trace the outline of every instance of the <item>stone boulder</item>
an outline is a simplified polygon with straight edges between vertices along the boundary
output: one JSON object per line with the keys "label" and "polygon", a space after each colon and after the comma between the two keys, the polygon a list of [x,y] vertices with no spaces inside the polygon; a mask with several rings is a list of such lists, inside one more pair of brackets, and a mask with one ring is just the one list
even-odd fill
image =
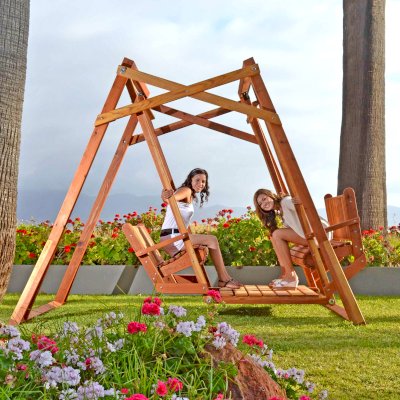
{"label": "stone boulder", "polygon": [[282,400],[288,399],[285,392],[277,382],[273,380],[269,374],[249,356],[244,356],[242,352],[230,344],[228,344],[222,349],[217,350],[210,344],[205,347],[206,352],[210,354],[213,360],[214,365],[218,365],[219,362],[231,362],[235,364],[238,370],[237,376],[229,384],[228,390],[233,400],[267,400],[276,397]]}

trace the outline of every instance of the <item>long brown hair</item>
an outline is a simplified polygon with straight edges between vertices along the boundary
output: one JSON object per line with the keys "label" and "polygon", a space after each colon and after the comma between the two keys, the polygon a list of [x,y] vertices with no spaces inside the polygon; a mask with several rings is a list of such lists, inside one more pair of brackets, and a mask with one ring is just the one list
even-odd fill
{"label": "long brown hair", "polygon": [[[269,229],[271,235],[278,227],[276,218],[277,212],[276,207],[279,206],[281,201],[284,196],[278,195],[267,189],[260,188],[256,191],[253,197],[253,200],[256,214],[266,228]],[[274,201],[274,208],[269,211],[264,211],[257,202],[257,198],[262,194],[263,194],[273,199]]]}
{"label": "long brown hair", "polygon": [[181,185],[180,187],[187,187],[191,189],[192,195],[194,202],[198,201],[195,190],[193,189],[192,184],[192,178],[196,175],[200,174],[204,174],[206,177],[206,183],[204,188],[200,193],[200,207],[202,207],[204,203],[204,202],[208,201],[208,198],[210,194],[209,187],[208,178],[208,174],[206,170],[200,168],[196,168],[191,171],[190,172],[185,180]]}

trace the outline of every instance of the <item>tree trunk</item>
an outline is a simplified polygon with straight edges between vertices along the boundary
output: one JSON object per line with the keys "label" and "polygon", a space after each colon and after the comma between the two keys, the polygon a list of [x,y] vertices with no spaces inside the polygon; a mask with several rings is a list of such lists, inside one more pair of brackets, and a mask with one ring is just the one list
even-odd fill
{"label": "tree trunk", "polygon": [[18,166],[19,159],[22,112],[26,74],[29,21],[29,0],[0,0],[0,121],[0,302],[6,291],[11,273],[11,268],[14,259],[15,245],[17,190]]}
{"label": "tree trunk", "polygon": [[362,229],[376,228],[387,225],[386,173],[385,164],[385,82],[384,78],[385,68],[385,0],[343,0],[343,90],[342,119],[338,182],[338,194],[342,193],[344,188],[351,187],[355,188]]}

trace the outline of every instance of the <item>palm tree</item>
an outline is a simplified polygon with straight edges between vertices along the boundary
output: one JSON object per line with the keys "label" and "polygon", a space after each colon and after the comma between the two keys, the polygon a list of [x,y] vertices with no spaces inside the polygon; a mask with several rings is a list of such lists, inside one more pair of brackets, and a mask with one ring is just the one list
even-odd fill
{"label": "palm tree", "polygon": [[26,74],[30,5],[28,0],[0,0],[0,7],[0,134],[0,302],[6,291],[11,273],[11,267],[13,263],[15,248],[17,190],[18,165],[19,158],[21,123]]}
{"label": "palm tree", "polygon": [[387,225],[386,171],[385,166],[385,82],[384,78],[385,66],[385,0],[343,0],[344,19],[343,24],[343,101],[339,167],[338,180],[338,193],[348,186],[355,188],[362,229],[376,228]]}

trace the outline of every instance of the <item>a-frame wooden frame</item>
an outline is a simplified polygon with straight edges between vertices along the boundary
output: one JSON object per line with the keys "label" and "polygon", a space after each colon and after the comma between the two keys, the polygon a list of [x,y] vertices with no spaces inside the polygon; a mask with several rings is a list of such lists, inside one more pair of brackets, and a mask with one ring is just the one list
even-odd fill
{"label": "a-frame wooden frame", "polygon": [[[295,291],[274,291],[265,285],[246,285],[241,289],[220,291],[226,303],[299,303],[320,304],[356,324],[363,324],[365,321],[345,275],[322,225],[281,123],[262,79],[258,65],[251,58],[244,61],[241,69],[190,85],[184,85],[139,71],[133,61],[125,58],[118,68],[117,75],[101,113],[95,121],[95,127],[45,246],[11,317],[11,323],[17,324],[60,306],[66,301],[91,236],[115,177],[128,147],[143,141],[147,142],[164,189],[175,189],[174,183],[157,136],[194,124],[199,125],[259,145],[271,176],[276,192],[288,193],[300,199],[302,204],[296,206],[320,280],[318,290],[304,286]],[[129,117],[123,134],[66,272],[54,300],[34,310],[33,306],[41,285],[105,133],[110,122],[125,117]],[[200,266],[175,200],[172,198],[170,204],[195,274],[193,282],[193,293],[205,293],[208,288],[208,280]],[[189,97],[218,106],[212,110],[196,116],[170,107],[165,104],[185,97]],[[209,120],[232,111],[244,114],[253,130],[252,134]],[[207,90],[239,80],[239,102],[207,92]],[[154,111],[170,115],[181,121],[157,128],[152,125]],[[115,108],[125,87],[133,103],[120,108]],[[168,284],[168,293],[179,292],[180,281],[163,280],[162,276],[158,276],[159,281]],[[146,84],[165,89],[166,93],[151,97]],[[265,122],[277,160],[275,159],[259,121]],[[343,307],[336,304],[334,292],[340,296]],[[133,134],[138,123],[143,133]],[[251,89],[256,98],[254,102],[250,98]]]}

